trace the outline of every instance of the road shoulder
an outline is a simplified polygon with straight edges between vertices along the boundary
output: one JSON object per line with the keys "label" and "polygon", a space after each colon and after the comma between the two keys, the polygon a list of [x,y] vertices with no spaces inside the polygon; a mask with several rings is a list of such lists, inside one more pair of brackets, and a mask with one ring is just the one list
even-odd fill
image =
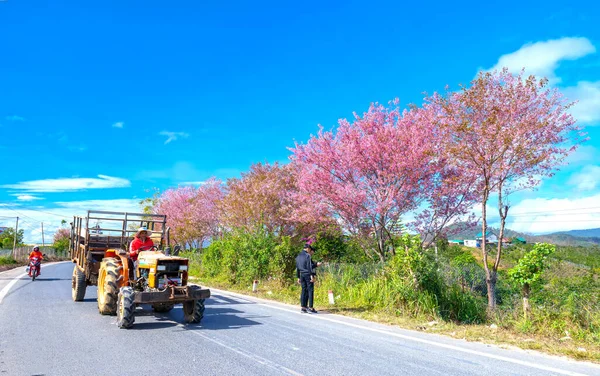
{"label": "road shoulder", "polygon": [[[402,328],[396,325],[376,322],[354,317],[320,311],[317,315],[302,314],[303,317],[311,317],[317,320],[321,320],[354,328],[367,330],[389,335],[411,341],[421,342],[426,344],[507,361],[528,366],[536,366],[535,358],[548,361],[564,368],[565,364],[578,368],[586,368],[590,370],[594,370],[594,374],[600,374],[600,365],[589,361],[581,361],[564,356],[549,354],[534,350],[512,347],[508,349],[500,345],[455,338],[441,334],[423,332]],[[213,293],[246,300],[287,312],[300,315],[299,306],[259,297],[202,285]],[[552,367],[547,371],[561,373]],[[561,374],[578,374],[577,372]]]}

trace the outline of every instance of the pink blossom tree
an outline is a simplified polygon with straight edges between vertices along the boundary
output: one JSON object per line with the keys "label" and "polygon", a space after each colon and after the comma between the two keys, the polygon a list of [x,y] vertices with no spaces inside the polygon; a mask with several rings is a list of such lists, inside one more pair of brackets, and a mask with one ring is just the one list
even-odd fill
{"label": "pink blossom tree", "polygon": [[[410,223],[409,227],[421,234],[421,248],[427,248],[440,238],[447,237],[475,226],[477,217],[471,210],[477,201],[477,194],[478,190],[475,177],[469,173],[452,166],[445,158],[441,157],[435,162],[437,172],[431,176],[430,188],[426,193],[426,207],[415,214],[415,222]],[[436,155],[443,155],[440,149]]]}
{"label": "pink blossom tree", "polygon": [[70,228],[60,227],[54,234],[53,239],[55,243],[60,241],[64,239],[70,239]]}
{"label": "pink blossom tree", "polygon": [[[496,281],[502,253],[502,242],[509,205],[506,199],[508,195],[516,190],[534,188],[539,184],[541,178],[552,175],[569,153],[573,151],[583,136],[568,110],[570,106],[557,90],[549,88],[546,79],[539,80],[532,76],[513,75],[506,69],[494,72],[480,73],[469,87],[462,87],[460,91],[443,96],[436,94],[426,100],[425,109],[438,118],[437,124],[445,142],[444,148],[448,163],[459,170],[476,177],[476,184],[480,189],[477,196],[481,205],[482,231],[482,250],[488,294],[488,310],[493,311],[496,306]],[[495,259],[491,267],[488,262],[489,248],[486,244],[487,216],[486,208],[490,195],[497,192],[500,227],[499,241]]]}
{"label": "pink blossom tree", "polygon": [[401,112],[395,100],[390,109],[378,104],[372,104],[369,109],[362,117],[356,114],[354,122],[340,120],[337,130],[326,132],[321,128],[317,136],[312,136],[306,144],[296,144],[290,159],[298,172],[298,188],[303,195],[313,201],[313,206],[327,211],[341,223],[346,230],[358,234],[366,229],[376,240],[375,252],[383,262],[391,233],[400,220],[402,215],[416,208],[423,199],[432,175],[432,163],[433,151],[430,140],[433,128],[423,112],[417,109]]}
{"label": "pink blossom tree", "polygon": [[155,201],[153,212],[167,215],[167,223],[171,228],[173,239],[177,242],[200,248],[206,240],[218,234],[219,214],[219,205],[224,196],[224,191],[221,181],[212,178],[197,188],[190,186],[186,186],[165,190]]}
{"label": "pink blossom tree", "polygon": [[328,223],[328,216],[316,216],[314,211],[309,201],[305,201],[297,193],[295,172],[291,165],[258,163],[252,165],[247,173],[243,173],[241,178],[229,179],[227,183],[227,194],[222,203],[223,224],[229,228],[236,228],[251,232],[260,228],[271,234],[294,237],[303,232],[312,232],[319,224]]}

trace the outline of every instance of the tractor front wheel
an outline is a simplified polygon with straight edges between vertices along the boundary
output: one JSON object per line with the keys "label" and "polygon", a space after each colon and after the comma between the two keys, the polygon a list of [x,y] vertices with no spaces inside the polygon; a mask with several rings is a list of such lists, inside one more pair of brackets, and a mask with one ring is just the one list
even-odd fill
{"label": "tractor front wheel", "polygon": [[183,303],[184,321],[187,323],[200,323],[203,317],[205,309],[205,305],[204,303],[205,299],[198,299],[200,300],[189,301]]}
{"label": "tractor front wheel", "polygon": [[115,315],[117,312],[117,302],[121,278],[121,273],[123,268],[117,260],[112,258],[103,259],[99,272],[98,283],[98,308],[100,313],[104,315]]}
{"label": "tractor front wheel", "polygon": [[134,290],[130,287],[122,287],[119,292],[118,297],[117,322],[118,327],[122,329],[128,329],[132,327],[135,321],[135,314]]}

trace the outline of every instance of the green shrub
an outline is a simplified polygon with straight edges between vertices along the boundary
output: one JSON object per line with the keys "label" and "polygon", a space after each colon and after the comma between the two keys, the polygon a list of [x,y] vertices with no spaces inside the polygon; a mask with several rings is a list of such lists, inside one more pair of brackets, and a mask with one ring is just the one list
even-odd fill
{"label": "green shrub", "polygon": [[[315,286],[315,304],[322,306],[328,305],[328,291],[332,290],[336,296],[336,307],[351,310],[380,312],[419,319],[435,319],[467,324],[493,321],[507,329],[522,333],[543,335],[556,339],[566,336],[600,346],[600,267],[600,253],[575,247],[556,247],[556,253],[547,257],[548,268],[531,283],[531,314],[524,320],[521,296],[521,283],[512,283],[508,273],[535,245],[517,246],[506,250],[506,263],[499,269],[497,286],[498,307],[492,319],[486,319],[487,293],[483,266],[471,251],[458,246],[439,244],[437,256],[432,251],[420,249],[418,237],[406,236],[395,237],[393,244],[397,253],[384,263],[370,261],[361,247],[365,240],[322,234],[316,237],[314,260],[330,261],[317,269],[318,282]],[[280,237],[260,232],[248,233],[234,231],[215,241],[200,254],[191,252],[190,272],[209,280],[231,285],[249,286],[255,278],[267,283],[274,297],[284,297],[288,301],[299,294],[299,287],[295,283],[295,258],[302,248],[288,237]]]}
{"label": "green shrub", "polygon": [[6,256],[0,256],[0,265],[12,265],[17,264],[16,259],[15,261],[12,257]]}
{"label": "green shrub", "polygon": [[290,237],[279,237],[260,231],[253,233],[248,233],[237,231],[225,235],[222,239],[216,240],[203,251],[201,270],[204,276],[211,278],[218,278],[233,284],[245,284],[250,283],[254,280],[277,280],[282,284],[294,278],[295,258],[299,250],[293,248]]}

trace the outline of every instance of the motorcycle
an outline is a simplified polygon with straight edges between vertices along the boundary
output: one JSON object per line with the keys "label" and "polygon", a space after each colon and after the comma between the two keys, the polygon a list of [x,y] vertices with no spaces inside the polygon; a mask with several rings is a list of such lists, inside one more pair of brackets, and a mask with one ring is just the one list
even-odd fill
{"label": "motorcycle", "polygon": [[30,259],[30,260],[28,268],[29,275],[31,276],[32,281],[35,281],[36,277],[39,275],[41,266],[41,259],[37,257],[34,257]]}

